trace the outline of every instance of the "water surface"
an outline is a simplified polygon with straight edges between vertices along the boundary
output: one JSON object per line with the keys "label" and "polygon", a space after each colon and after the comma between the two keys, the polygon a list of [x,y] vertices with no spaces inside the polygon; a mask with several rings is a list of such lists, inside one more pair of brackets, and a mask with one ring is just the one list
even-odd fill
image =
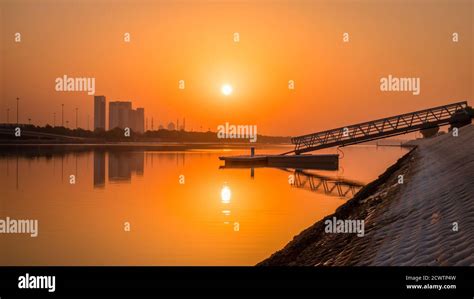
{"label": "water surface", "polygon": [[[407,151],[397,147],[354,146],[344,148],[339,171],[301,171],[266,168],[246,169],[218,169],[224,162],[217,160],[220,155],[248,154],[248,150],[192,150],[176,152],[156,151],[99,151],[69,152],[53,155],[43,151],[41,155],[10,154],[0,156],[0,218],[39,219],[39,235],[35,239],[26,235],[0,234],[2,252],[0,264],[5,265],[253,265],[280,249],[302,230],[334,211],[365,184],[374,179]],[[270,148],[258,151],[268,153],[282,153],[282,148]],[[70,183],[71,174],[75,176],[75,184]],[[335,149],[324,153],[336,153]]]}

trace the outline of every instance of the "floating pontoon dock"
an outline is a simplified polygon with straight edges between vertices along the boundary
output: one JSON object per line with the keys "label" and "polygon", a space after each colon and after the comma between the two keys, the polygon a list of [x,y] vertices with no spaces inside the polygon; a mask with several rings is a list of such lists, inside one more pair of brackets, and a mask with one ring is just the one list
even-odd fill
{"label": "floating pontoon dock", "polygon": [[327,154],[323,155],[249,155],[233,156],[219,157],[219,159],[225,161],[225,166],[235,168],[240,167],[244,168],[253,167],[266,167],[289,168],[319,169],[322,170],[338,170],[339,155],[335,154]]}

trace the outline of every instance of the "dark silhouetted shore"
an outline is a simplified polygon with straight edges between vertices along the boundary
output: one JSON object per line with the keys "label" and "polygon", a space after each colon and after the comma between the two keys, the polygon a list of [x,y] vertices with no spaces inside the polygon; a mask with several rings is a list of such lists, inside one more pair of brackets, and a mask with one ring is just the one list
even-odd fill
{"label": "dark silhouetted shore", "polygon": [[[287,265],[314,266],[328,265],[335,266],[361,265],[420,266],[463,266],[474,265],[474,126],[470,125],[459,129],[459,137],[453,137],[451,132],[429,139],[415,141],[416,147],[390,167],[376,180],[366,186],[352,199],[337,209],[335,213],[324,218],[294,237],[284,248],[258,264],[264,266]],[[334,218],[342,219],[365,220],[365,233],[363,237],[348,233],[325,233],[325,220]],[[399,184],[399,175],[403,175],[403,184]]]}

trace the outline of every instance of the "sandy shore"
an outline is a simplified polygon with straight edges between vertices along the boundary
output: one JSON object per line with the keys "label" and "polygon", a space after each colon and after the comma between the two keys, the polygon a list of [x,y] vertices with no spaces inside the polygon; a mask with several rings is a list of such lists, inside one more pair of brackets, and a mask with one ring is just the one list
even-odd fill
{"label": "sandy shore", "polygon": [[[365,187],[352,199],[339,208],[334,214],[328,216],[302,232],[283,248],[257,265],[302,265],[306,266],[331,265],[339,266],[352,265],[381,265],[420,266],[424,265],[459,266],[474,265],[474,126],[470,125],[460,129],[458,137],[446,134],[433,138],[417,141],[418,146],[403,157],[376,180]],[[342,219],[365,220],[365,233],[362,238],[353,233],[326,233],[324,220],[333,218]],[[404,175],[403,185],[398,183],[398,175]]]}

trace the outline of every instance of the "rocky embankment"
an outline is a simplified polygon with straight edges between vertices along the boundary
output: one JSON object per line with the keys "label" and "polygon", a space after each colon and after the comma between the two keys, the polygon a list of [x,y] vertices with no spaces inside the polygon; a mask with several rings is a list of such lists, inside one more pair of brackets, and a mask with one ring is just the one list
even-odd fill
{"label": "rocky embankment", "polygon": [[[295,265],[308,266],[331,265],[337,266],[358,265],[398,265],[402,266],[423,265],[451,265],[455,266],[474,265],[474,126],[470,125],[459,129],[459,136],[455,137],[448,133],[429,139],[417,141],[416,147],[390,167],[376,180],[366,186],[352,199],[337,209],[335,213],[324,218],[299,234],[281,250],[257,265]],[[325,233],[325,221],[334,217],[341,219],[364,220],[364,236],[360,237],[353,233]],[[403,175],[403,184],[399,184],[399,175]]]}

